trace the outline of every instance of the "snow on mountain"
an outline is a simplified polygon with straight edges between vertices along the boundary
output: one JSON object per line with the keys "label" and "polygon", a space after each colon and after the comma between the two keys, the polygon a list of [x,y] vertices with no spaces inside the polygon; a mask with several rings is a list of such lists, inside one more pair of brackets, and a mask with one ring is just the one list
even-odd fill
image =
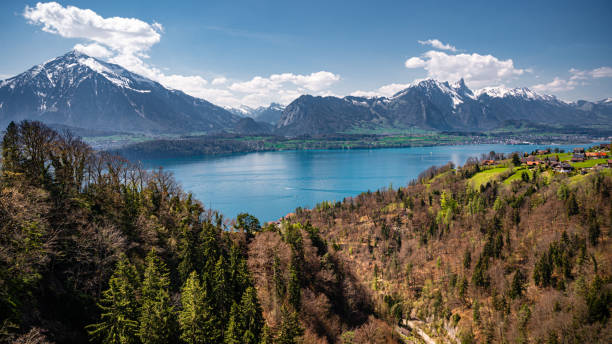
{"label": "snow on mountain", "polygon": [[499,86],[497,87],[486,87],[475,91],[474,93],[477,97],[481,97],[482,95],[486,95],[492,98],[504,98],[508,97],[521,98],[531,100],[536,100],[555,101],[558,99],[556,97],[549,95],[541,95],[530,89],[525,87],[521,88],[508,88]]}
{"label": "snow on mountain", "polygon": [[62,124],[76,127],[143,132],[181,132],[221,130],[232,127],[239,119],[227,111],[204,100],[189,96],[179,90],[171,90],[154,81],[129,71],[118,65],[105,62],[76,51],[72,51],[64,55],[47,61],[0,83],[0,125],[5,125],[9,122],[27,119],[34,119],[49,123]]}

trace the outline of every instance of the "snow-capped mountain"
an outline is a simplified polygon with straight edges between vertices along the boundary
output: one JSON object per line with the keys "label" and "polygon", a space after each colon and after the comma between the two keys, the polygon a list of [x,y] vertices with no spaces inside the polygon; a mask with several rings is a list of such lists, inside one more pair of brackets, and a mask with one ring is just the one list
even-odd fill
{"label": "snow-capped mountain", "polygon": [[277,130],[290,135],[315,134],[326,134],[346,131],[356,127],[392,127],[396,128],[417,127],[436,130],[467,131],[477,131],[494,129],[502,126],[511,121],[517,121],[554,126],[565,125],[582,125],[586,123],[600,125],[612,125],[612,115],[611,111],[593,110],[603,107],[598,103],[585,102],[581,106],[566,103],[550,95],[541,95],[527,88],[514,88],[492,87],[474,91],[468,88],[463,80],[454,83],[444,82],[428,79],[413,84],[391,97],[322,97],[302,96],[287,106],[277,125]]}
{"label": "snow-capped mountain", "polygon": [[156,82],[131,72],[118,65],[105,62],[75,51],[66,54],[36,66],[25,72],[0,83],[0,125],[5,126],[11,121],[27,119],[84,128],[137,132],[175,132],[214,131],[232,127],[240,119],[222,108],[201,99],[192,97],[180,91],[168,89]]}
{"label": "snow-capped mountain", "polygon": [[227,108],[227,110],[239,116],[252,118],[258,121],[267,123],[271,124],[275,124],[280,118],[284,110],[285,106],[277,103],[272,103],[268,106],[263,106],[255,108],[250,107],[245,105],[241,105],[237,107],[231,107]]}

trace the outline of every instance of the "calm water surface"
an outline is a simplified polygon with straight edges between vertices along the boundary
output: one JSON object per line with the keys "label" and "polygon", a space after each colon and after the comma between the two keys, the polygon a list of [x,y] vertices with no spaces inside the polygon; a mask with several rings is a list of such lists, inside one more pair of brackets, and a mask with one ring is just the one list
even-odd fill
{"label": "calm water surface", "polygon": [[[330,150],[288,151],[241,154],[213,157],[162,159],[142,161],[146,168],[163,166],[165,170],[171,171],[185,190],[193,193],[206,207],[219,210],[227,217],[235,218],[238,213],[247,212],[256,216],[262,221],[276,220],[299,207],[311,207],[324,200],[339,200],[369,190],[373,191],[385,186],[404,186],[429,166],[445,164],[450,161],[458,165],[463,164],[468,157],[475,157],[490,151],[508,153],[518,151],[530,151],[546,147],[535,145],[464,145],[460,146],[448,146],[361,150]],[[561,145],[556,147],[567,150],[580,145]]]}

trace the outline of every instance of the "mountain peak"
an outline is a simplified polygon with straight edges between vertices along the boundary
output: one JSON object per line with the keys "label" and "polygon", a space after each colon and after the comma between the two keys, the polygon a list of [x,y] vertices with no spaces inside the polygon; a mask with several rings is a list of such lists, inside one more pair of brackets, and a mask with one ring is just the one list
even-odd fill
{"label": "mountain peak", "polygon": [[106,62],[75,50],[71,50],[65,54],[35,66],[24,72],[0,83],[0,126],[13,120],[34,119],[49,123],[69,125],[74,127],[104,129],[139,132],[180,132],[220,130],[231,127],[239,118],[224,110],[203,100],[189,96],[180,91],[171,90],[152,80],[131,72],[116,64]]}

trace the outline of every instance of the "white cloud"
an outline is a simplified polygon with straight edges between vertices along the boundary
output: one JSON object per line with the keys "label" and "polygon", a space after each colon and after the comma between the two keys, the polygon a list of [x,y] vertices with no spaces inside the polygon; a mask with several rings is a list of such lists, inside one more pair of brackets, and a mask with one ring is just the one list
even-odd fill
{"label": "white cloud", "polygon": [[418,57],[412,57],[407,60],[406,60],[405,64],[406,68],[422,68],[426,66],[427,65],[426,61]]}
{"label": "white cloud", "polygon": [[228,79],[224,77],[217,77],[212,80],[212,85],[222,85],[226,83],[227,83]]}
{"label": "white cloud", "polygon": [[405,66],[410,69],[419,68],[424,68],[427,72],[427,77],[442,81],[456,81],[462,78],[472,87],[478,88],[486,86],[497,85],[505,81],[524,74],[528,70],[516,68],[515,67],[512,59],[501,60],[491,55],[481,55],[476,53],[468,54],[449,54],[439,51],[429,50],[420,57],[411,57],[405,62]]}
{"label": "white cloud", "polygon": [[74,49],[91,56],[121,65],[133,72],[159,82],[167,87],[181,90],[193,96],[203,98],[221,106],[236,106],[241,105],[256,106],[267,105],[272,102],[288,103],[304,93],[310,93],[316,95],[330,95],[328,88],[340,79],[338,75],[325,71],[321,71],[305,75],[289,73],[273,74],[267,77],[257,76],[245,82],[236,81],[232,83],[223,76],[216,77],[210,83],[203,77],[196,75],[167,74],[160,69],[145,62],[151,47],[159,42],[164,31],[162,24],[156,22],[148,23],[138,19],[117,17],[104,18],[92,10],[69,6],[64,7],[56,2],[38,3],[33,7],[26,6],[23,15],[32,25],[41,25],[43,31],[67,38],[84,39],[85,43],[76,44]]}
{"label": "white cloud", "polygon": [[244,94],[241,100],[242,104],[250,106],[258,106],[262,104],[268,104],[273,101],[283,103],[287,103],[305,93],[309,93],[315,95],[329,95],[331,94],[327,89],[333,84],[340,80],[340,76],[330,72],[325,71],[322,71],[306,75],[295,74],[291,73],[273,74],[268,77],[257,76],[248,81],[232,83],[228,88],[236,93],[240,93]]}
{"label": "white cloud", "polygon": [[356,91],[350,94],[353,96],[368,97],[377,97],[379,96],[390,97],[394,95],[398,92],[407,88],[412,84],[403,84],[394,83],[386,85],[381,87],[374,91]]}
{"label": "white cloud", "polygon": [[152,25],[138,19],[117,17],[105,18],[88,9],[82,9],[72,6],[65,7],[55,2],[37,3],[34,7],[26,6],[23,16],[31,23],[42,25],[42,30],[68,38],[81,38],[102,44],[113,50],[125,53],[141,53],[160,41],[161,37],[160,32],[161,27],[158,23]]}
{"label": "white cloud", "polygon": [[433,47],[434,48],[442,50],[448,50],[454,52],[458,51],[455,47],[449,44],[445,44],[440,41],[441,40],[435,39],[428,39],[430,40],[423,41],[419,40],[418,42],[422,45],[429,45]]}
{"label": "white cloud", "polygon": [[109,58],[115,54],[103,46],[99,44],[95,43],[85,45],[81,44],[77,44],[74,46],[74,50],[78,51],[87,55],[98,58]]}
{"label": "white cloud", "polygon": [[556,77],[551,82],[547,83],[539,84],[532,86],[533,89],[540,92],[560,92],[573,90],[578,86],[583,86],[588,84],[588,80],[603,78],[608,78],[612,77],[612,67],[604,66],[590,70],[581,70],[573,68],[569,69],[570,76],[567,80],[562,78]]}
{"label": "white cloud", "polygon": [[612,67],[610,67],[604,66],[606,67],[601,67],[593,70],[591,71],[591,75],[595,78],[601,78],[608,77],[612,77]]}
{"label": "white cloud", "polygon": [[536,91],[544,93],[550,93],[568,91],[573,90],[577,84],[577,82],[573,80],[565,80],[555,76],[554,80],[548,83],[533,85],[531,88]]}
{"label": "white cloud", "polygon": [[569,71],[571,75],[570,80],[583,80],[593,78],[607,78],[612,77],[612,67],[602,66],[603,67],[596,68],[592,70],[580,70],[572,68]]}

